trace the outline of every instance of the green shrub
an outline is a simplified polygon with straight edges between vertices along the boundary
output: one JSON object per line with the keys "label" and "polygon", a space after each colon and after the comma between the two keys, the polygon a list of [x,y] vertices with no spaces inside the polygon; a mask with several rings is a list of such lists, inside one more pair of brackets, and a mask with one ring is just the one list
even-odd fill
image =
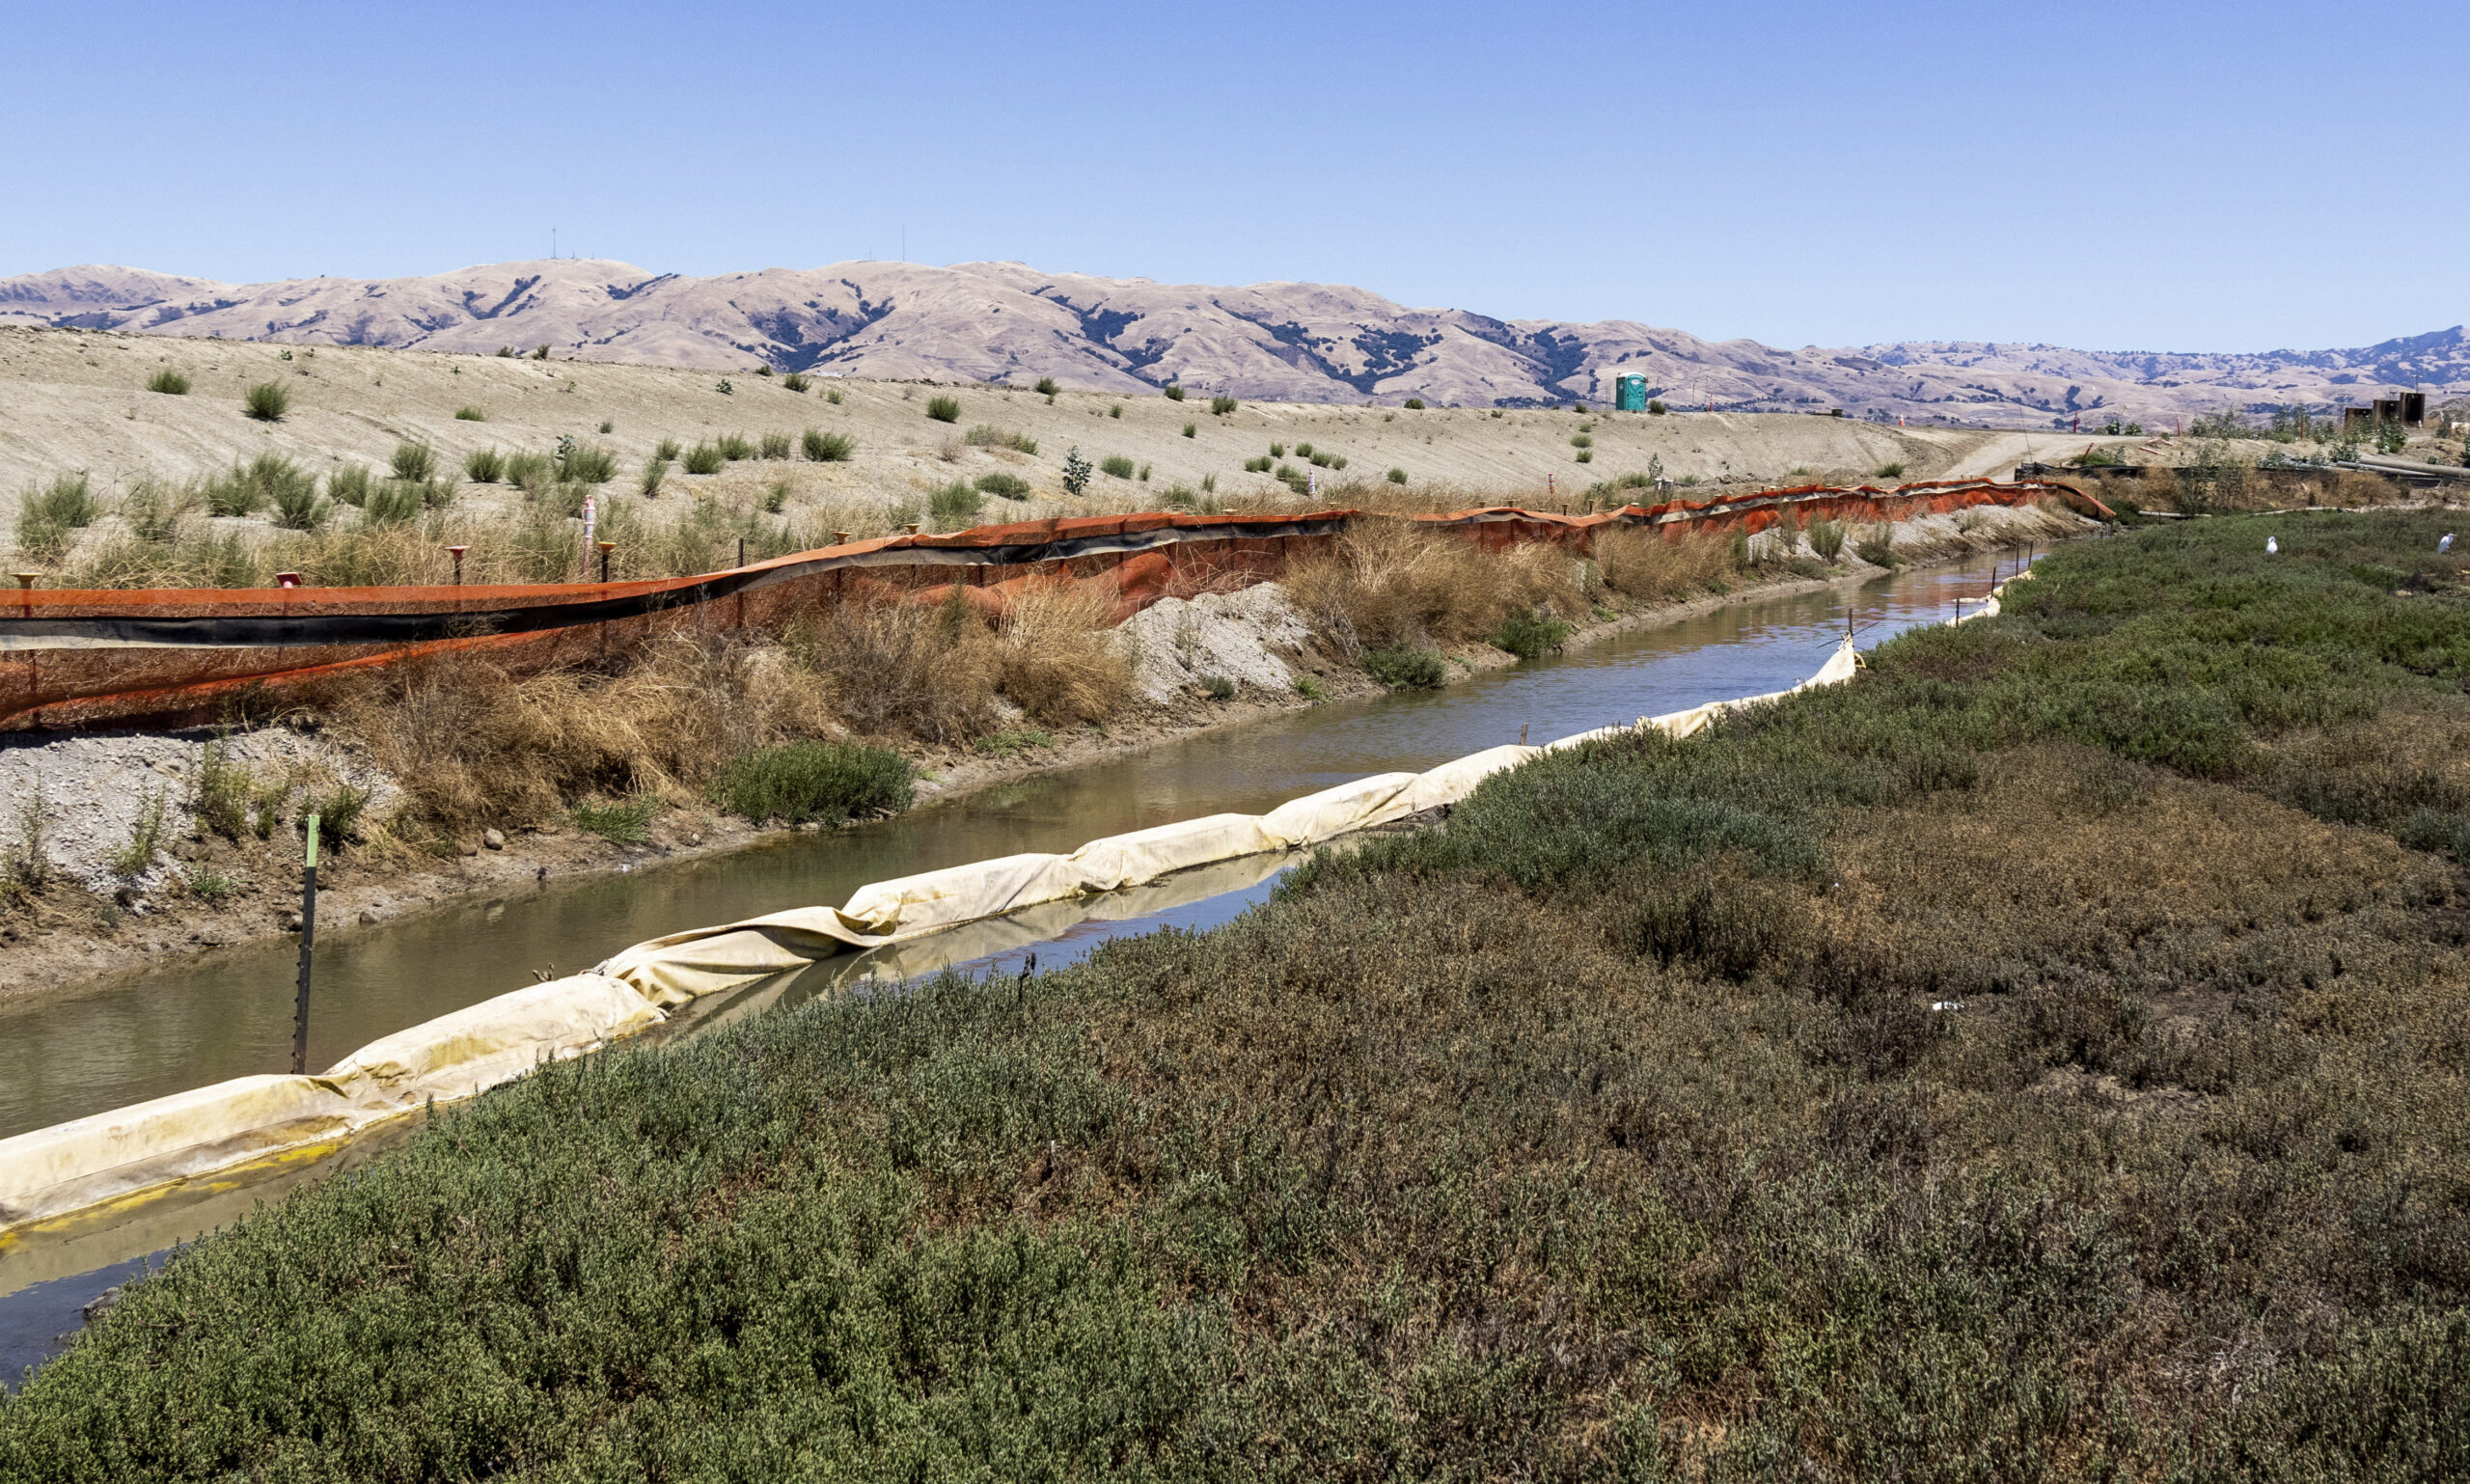
{"label": "green shrub", "polygon": [[613,480],[617,471],[617,461],[613,452],[601,447],[576,442],[563,446],[559,460],[560,476],[566,481],[595,485],[608,482]]}
{"label": "green shrub", "polygon": [[466,405],[457,409],[453,416],[457,420],[478,423],[483,423],[487,421],[484,411],[478,406]]}
{"label": "green shrub", "polygon": [[362,506],[364,523],[371,527],[398,525],[416,518],[425,507],[425,485],[390,480],[381,482],[369,492]]}
{"label": "green shrub", "polygon": [[1651,398],[1647,409],[1650,414],[1659,416],[1665,415],[1668,411],[1667,405],[1661,398]]}
{"label": "green shrub", "polygon": [[146,383],[146,389],[151,392],[165,395],[178,396],[186,395],[191,389],[190,379],[175,370],[165,369],[154,373]]}
{"label": "green shrub", "polygon": [[1222,701],[1232,700],[1238,692],[1235,680],[1225,676],[1213,674],[1200,676],[1199,683],[1204,694],[1213,700]]}
{"label": "green shrub", "polygon": [[1569,440],[1572,447],[1581,450],[1591,448],[1593,440],[1589,434],[1581,432],[1573,434]]}
{"label": "green shrub", "polygon": [[767,488],[761,507],[766,513],[779,514],[784,509],[791,492],[786,480],[774,480]]}
{"label": "green shrub", "polygon": [[300,471],[298,477],[280,480],[267,485],[271,521],[277,528],[305,532],[317,530],[330,517],[332,507],[328,502],[317,497],[316,479]]}
{"label": "green shrub", "polygon": [[971,745],[975,750],[995,756],[1009,756],[1028,750],[1050,748],[1055,744],[1055,736],[1045,729],[1029,727],[1023,727],[1004,729],[974,739]]}
{"label": "green shrub", "polygon": [[982,493],[1015,501],[1027,500],[1031,492],[1031,486],[1027,481],[1012,475],[999,472],[978,477],[974,481],[975,488]]}
{"label": "green shrub", "polygon": [[503,472],[506,481],[529,493],[546,488],[557,477],[557,466],[550,456],[540,453],[525,451],[507,455],[503,462]]}
{"label": "green shrub", "polygon": [[1188,439],[1196,438],[1196,423],[1188,422],[1182,425],[1182,436]]}
{"label": "green shrub", "polygon": [[645,498],[656,498],[659,494],[664,481],[668,466],[667,462],[657,457],[644,463],[639,478],[638,493]]}
{"label": "green shrub", "polygon": [[841,742],[802,741],[744,756],[725,767],[709,785],[708,794],[720,807],[754,821],[777,819],[792,826],[812,821],[837,823],[859,814],[896,813],[909,809],[914,799],[915,771],[904,757],[890,750]]}
{"label": "green shrub", "polygon": [[1132,479],[1136,471],[1136,464],[1130,457],[1122,455],[1108,455],[1100,461],[1099,467],[1102,472],[1112,477],[1128,480]]}
{"label": "green shrub", "polygon": [[583,801],[572,807],[571,815],[578,829],[617,843],[639,843],[648,839],[648,824],[658,811],[657,800],[647,795],[640,795],[621,802],[603,804]]}
{"label": "green shrub", "polygon": [[226,474],[206,481],[204,492],[209,513],[218,516],[244,516],[283,501],[295,507],[303,495],[315,491],[315,478],[282,455],[263,454],[245,465],[235,465]]}
{"label": "green shrub", "polygon": [[948,424],[956,423],[962,410],[956,398],[946,396],[939,396],[929,399],[925,414],[928,419]]}
{"label": "green shrub", "polygon": [[1308,674],[1295,676],[1293,683],[1294,692],[1306,701],[1317,704],[1327,701],[1331,694],[1327,686],[1315,676]]}
{"label": "green shrub", "polygon": [[792,438],[785,430],[762,434],[760,441],[760,456],[767,460],[778,460],[790,458],[792,451]]}
{"label": "green shrub", "polygon": [[1901,564],[1902,560],[1893,550],[1891,542],[1891,530],[1881,525],[1860,540],[1854,548],[1857,556],[1866,563],[1882,567],[1893,567]]}
{"label": "green shrub", "polygon": [[1269,458],[1274,461],[1284,457],[1286,453],[1286,447],[1283,443],[1274,442],[1269,447]]}
{"label": "green shrub", "polygon": [[1409,398],[1403,403],[1404,408],[1408,410],[1424,410],[1426,405],[1422,398]]}
{"label": "green shrub", "polygon": [[1020,431],[1001,428],[982,424],[973,426],[964,436],[964,442],[971,446],[1003,448],[1033,455],[1038,452],[1038,445],[1035,439]]}
{"label": "green shrub", "polygon": [[1053,377],[1041,377],[1035,384],[1033,390],[1051,399],[1057,395],[1059,389],[1057,384]]}
{"label": "green shrub", "polygon": [[276,380],[250,385],[244,394],[243,403],[245,415],[261,422],[273,423],[283,421],[288,413],[290,399],[288,388]]}
{"label": "green shrub", "polygon": [[75,532],[91,525],[101,514],[99,502],[92,492],[88,475],[81,473],[58,477],[41,489],[30,489],[21,495],[15,532],[18,549],[42,562],[58,561],[73,541]]}
{"label": "green shrub", "polygon": [[1068,451],[1061,472],[1060,481],[1067,494],[1077,497],[1084,494],[1093,471],[1089,463],[1081,453],[1076,445]]}
{"label": "green shrub", "polygon": [[689,475],[709,475],[719,473],[724,463],[724,456],[715,446],[706,442],[700,442],[684,453],[682,466]]}
{"label": "green shrub", "polygon": [[856,445],[855,437],[847,434],[823,432],[810,427],[802,434],[801,443],[803,454],[807,460],[820,462],[848,461],[853,457]]}
{"label": "green shrub", "polygon": [[[1300,442],[1295,445],[1295,453],[1297,456],[1311,459],[1315,454],[1315,449],[1313,445],[1307,442]],[[1276,446],[1272,446],[1275,452]]]}
{"label": "green shrub", "polygon": [[495,483],[505,471],[505,458],[494,447],[475,450],[468,453],[463,462],[464,477],[470,481],[480,483]]}
{"label": "green shrub", "polygon": [[784,391],[802,394],[810,390],[810,381],[804,373],[793,372],[783,377],[782,384]]}
{"label": "green shrub", "polygon": [[1268,473],[1273,466],[1273,459],[1267,456],[1260,456],[1245,460],[1243,467],[1247,472],[1257,473]]}
{"label": "green shrub", "polygon": [[1409,482],[1408,475],[1403,468],[1393,467],[1387,471],[1386,478],[1388,482],[1403,485]]}
{"label": "green shrub", "polygon": [[1367,650],[1361,657],[1360,666],[1372,678],[1393,689],[1432,689],[1441,686],[1447,677],[1447,661],[1436,650],[1402,646]]}
{"label": "green shrub", "polygon": [[1185,399],[1186,392],[1181,386],[1170,384],[1164,389],[1163,394],[1167,399],[1179,402]]}
{"label": "green shrub", "polygon": [[1240,405],[1236,398],[1221,396],[1212,398],[1210,407],[1212,414],[1216,416],[1226,416],[1237,410]]}
{"label": "green shrub", "polygon": [[676,462],[681,456],[680,444],[673,438],[664,437],[657,443],[653,456],[657,460],[664,462]]}
{"label": "green shrub", "polygon": [[826,393],[826,400],[833,405],[840,405],[843,400],[842,393],[837,388],[827,388]]}
{"label": "green shrub", "polygon": [[928,517],[936,531],[947,532],[963,529],[974,523],[983,508],[982,496],[966,481],[956,481],[931,491],[928,503]]}
{"label": "green shrub", "polygon": [[1846,545],[1847,537],[1845,528],[1838,522],[1822,518],[1813,521],[1805,533],[1805,538],[1812,551],[1824,562],[1832,563],[1837,561]]}
{"label": "green shrub", "polygon": [[1906,465],[1899,461],[1891,461],[1880,465],[1874,472],[1873,478],[1885,479],[1899,479],[1906,473]]}
{"label": "green shrub", "polygon": [[1575,626],[1557,619],[1531,614],[1511,614],[1487,639],[1496,647],[1529,661],[1536,659],[1549,650],[1556,648],[1575,631]]}
{"label": "green shrub", "polygon": [[1587,464],[1591,462],[1594,455],[1592,450],[1580,450],[1574,456],[1574,461],[1580,464]]}
{"label": "green shrub", "polygon": [[721,436],[714,441],[714,446],[724,459],[733,462],[747,460],[754,456],[755,447],[743,435],[731,433]]}
{"label": "green shrub", "polygon": [[424,482],[434,476],[436,464],[434,450],[426,444],[399,440],[389,459],[394,479]]}

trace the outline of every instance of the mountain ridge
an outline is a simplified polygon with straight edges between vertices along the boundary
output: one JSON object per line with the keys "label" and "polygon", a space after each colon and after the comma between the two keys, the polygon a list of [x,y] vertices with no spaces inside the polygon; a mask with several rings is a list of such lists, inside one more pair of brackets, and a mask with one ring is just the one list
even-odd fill
{"label": "mountain ridge", "polygon": [[1151,395],[1167,386],[1266,400],[1523,406],[1609,401],[1617,373],[1643,371],[1652,394],[1681,405],[1735,411],[1832,411],[1872,420],[2041,428],[2121,418],[2147,423],[2298,403],[2321,409],[2415,384],[2441,398],[2470,394],[2470,343],[2461,325],[2354,348],[2241,353],[2087,351],[2039,344],[1947,341],[1787,349],[1745,339],[1715,341],[1633,320],[1503,319],[1466,310],[1411,308],[1356,286],[1286,282],[1222,287],[1051,272],[1010,261],[937,265],[865,261],[689,277],[608,260],[563,259],[480,265],[433,275],[376,280],[312,278],[245,285],[95,263],[0,279],[0,323],[304,344],[378,345],[477,355],[548,345],[554,355],[733,371],[764,363],[778,370],[881,379],[1024,382],[1049,376],[1072,387]]}

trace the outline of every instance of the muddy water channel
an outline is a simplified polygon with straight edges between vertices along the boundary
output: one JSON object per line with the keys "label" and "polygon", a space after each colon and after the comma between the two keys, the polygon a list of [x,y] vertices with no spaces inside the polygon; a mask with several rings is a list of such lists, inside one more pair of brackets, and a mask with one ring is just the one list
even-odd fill
{"label": "muddy water channel", "polygon": [[[1993,568],[1987,557],[1969,565],[1883,576],[1866,585],[1752,599],[1674,622],[1627,630],[1530,664],[1473,676],[1444,690],[1339,702],[996,787],[855,830],[789,836],[734,854],[540,887],[338,936],[318,948],[308,1064],[322,1068],[370,1039],[531,982],[534,970],[575,973],[644,938],[800,906],[837,903],[867,882],[1024,851],[1066,852],[1094,838],[1218,812],[1262,812],[1290,798],[1377,772],[1420,770],[1523,736],[1533,743],[1714,700],[1782,689],[1819,669],[1852,619],[1865,647],[1984,594]],[[249,946],[0,1011],[0,1138],[238,1075],[288,1070],[296,947],[288,939]],[[1280,862],[1190,872],[1196,879],[957,935],[947,948],[890,961],[896,974],[947,965],[1010,971],[1034,951],[1043,967],[1066,962],[1117,933],[1221,923],[1268,893]],[[0,1251],[0,1384],[56,1347],[54,1336],[139,1253],[194,1234],[177,1216],[151,1238],[125,1231],[84,1260],[69,1252]],[[741,1010],[810,998],[853,976],[837,960],[746,1000]]]}

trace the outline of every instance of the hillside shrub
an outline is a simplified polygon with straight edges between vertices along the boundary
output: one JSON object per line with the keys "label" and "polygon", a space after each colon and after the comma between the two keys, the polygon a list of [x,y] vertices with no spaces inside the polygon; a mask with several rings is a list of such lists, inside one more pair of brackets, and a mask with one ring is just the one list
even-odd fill
{"label": "hillside shrub", "polygon": [[268,381],[250,385],[244,393],[243,407],[245,415],[257,421],[271,423],[283,421],[288,415],[290,403],[290,395],[287,387],[279,381]]}
{"label": "hillside shrub", "polygon": [[1575,625],[1558,619],[1527,613],[1512,613],[1487,638],[1488,643],[1523,660],[1531,661],[1559,646],[1575,629]]}
{"label": "hillside shrub", "polygon": [[478,423],[483,423],[487,421],[486,415],[483,409],[473,405],[465,405],[457,409],[453,415],[456,420]]}
{"label": "hillside shrub", "polygon": [[390,457],[390,467],[394,478],[407,481],[424,481],[434,476],[436,465],[434,450],[426,444],[399,440]]}
{"label": "hillside shrub", "polygon": [[472,450],[465,457],[462,467],[465,479],[477,483],[492,483],[497,481],[505,471],[505,457],[495,447]]}
{"label": "hillside shrub", "polygon": [[973,482],[979,492],[1013,501],[1027,500],[1031,492],[1031,485],[1025,480],[1013,475],[999,472],[980,476]]}
{"label": "hillside shrub", "polygon": [[938,532],[949,532],[963,529],[974,523],[983,508],[981,494],[967,481],[956,481],[932,490],[928,503],[928,517],[932,528]]}
{"label": "hillside shrub", "polygon": [[969,446],[1009,449],[1022,453],[1034,455],[1038,450],[1037,440],[1019,430],[1001,428],[988,425],[973,425],[964,435],[964,442]]}
{"label": "hillside shrub", "polygon": [[925,414],[928,419],[948,424],[956,423],[962,410],[956,398],[946,396],[939,396],[929,399]]}
{"label": "hillside shrub", "polygon": [[1362,653],[1360,664],[1365,673],[1380,683],[1394,689],[1432,689],[1443,685],[1447,674],[1447,661],[1438,650],[1401,646],[1369,649]]}
{"label": "hillside shrub", "polygon": [[168,368],[159,371],[150,377],[146,384],[146,390],[158,394],[176,396],[186,395],[191,389],[191,381],[183,374]]}
{"label": "hillside shrub", "polygon": [[1237,410],[1240,404],[1237,398],[1230,397],[1220,396],[1211,398],[1210,410],[1214,416],[1226,416]]}
{"label": "hillside shrub", "polygon": [[810,427],[801,435],[801,451],[807,461],[825,462],[848,461],[853,457],[856,445],[855,437],[847,434],[826,432]]}
{"label": "hillside shrub", "polygon": [[684,453],[682,463],[683,470],[690,475],[710,475],[720,473],[725,461],[720,450],[709,442],[699,442]]}
{"label": "hillside shrub", "polygon": [[782,460],[791,457],[793,444],[791,435],[784,431],[774,431],[761,434],[759,448],[760,457],[767,460]]}
{"label": "hillside shrub", "polygon": [[1102,472],[1113,478],[1129,480],[1135,476],[1136,468],[1134,460],[1124,455],[1107,455],[1100,460],[1099,467]]}

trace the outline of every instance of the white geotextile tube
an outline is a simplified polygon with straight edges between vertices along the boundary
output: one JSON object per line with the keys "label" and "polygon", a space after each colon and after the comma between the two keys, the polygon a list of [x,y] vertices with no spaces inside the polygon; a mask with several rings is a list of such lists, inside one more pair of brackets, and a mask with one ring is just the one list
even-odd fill
{"label": "white geotextile tube", "polygon": [[1818,673],[1792,688],[1590,730],[1538,747],[1497,746],[1419,774],[1380,774],[1298,798],[1263,815],[1222,814],[1100,838],[1067,855],[1021,854],[864,886],[840,908],[811,907],[656,938],[624,949],[588,973],[521,988],[380,1038],[316,1077],[248,1076],[0,1140],[0,1233],[275,1156],[311,1157],[369,1125],[437,1102],[462,1099],[521,1076],[542,1062],[584,1054],[666,1021],[666,1010],[854,948],[877,948],[1030,907],[1132,887],[1198,866],[1320,843],[1465,799],[1489,776],[1550,753],[1652,727],[1679,739],[1698,732],[1728,712],[1851,680],[1860,663],[1849,636]]}

